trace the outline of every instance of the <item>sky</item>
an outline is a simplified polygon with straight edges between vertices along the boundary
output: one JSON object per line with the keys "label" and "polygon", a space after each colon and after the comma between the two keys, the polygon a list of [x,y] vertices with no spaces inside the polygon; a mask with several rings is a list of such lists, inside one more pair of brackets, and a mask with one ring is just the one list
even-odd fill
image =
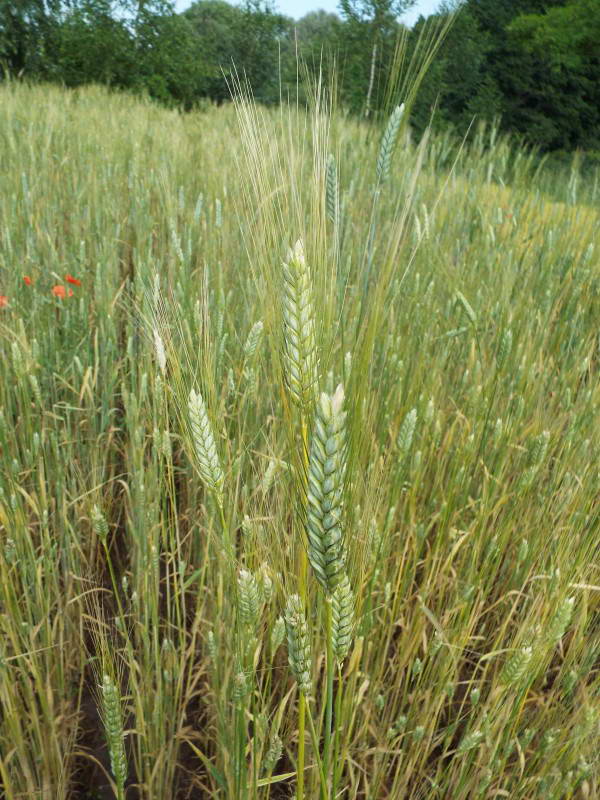
{"label": "sky", "polygon": [[[298,19],[310,11],[321,9],[333,12],[337,12],[338,0],[275,0],[275,5],[280,12],[288,16]],[[408,25],[412,25],[418,18],[420,14],[426,16],[434,12],[439,4],[440,0],[418,0],[414,7],[401,20]],[[191,0],[176,0],[176,7],[178,11],[184,10],[191,4]],[[231,0],[235,5],[235,0]]]}

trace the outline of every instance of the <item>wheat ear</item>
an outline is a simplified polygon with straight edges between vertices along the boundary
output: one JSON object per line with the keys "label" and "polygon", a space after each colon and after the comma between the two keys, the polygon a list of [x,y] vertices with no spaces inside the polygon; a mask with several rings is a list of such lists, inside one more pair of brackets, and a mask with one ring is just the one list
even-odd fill
{"label": "wheat ear", "polygon": [[331,153],[328,157],[326,169],[326,204],[327,216],[333,224],[334,228],[338,228],[339,218],[339,188],[336,162],[334,157]]}
{"label": "wheat ear", "polygon": [[288,260],[283,265],[284,286],[283,291],[283,316],[284,332],[283,341],[284,363],[284,377],[291,396],[296,405],[305,410],[313,405],[318,376],[318,360],[316,344],[315,323],[311,281],[302,243],[299,239],[288,255]]}
{"label": "wheat ear", "polygon": [[116,686],[112,679],[105,673],[102,683],[103,719],[110,759],[112,773],[116,783],[118,800],[124,799],[124,790],[127,773],[127,764],[124,745],[124,738],[120,696]]}
{"label": "wheat ear", "polygon": [[348,654],[352,640],[354,621],[354,597],[348,576],[344,574],[332,596],[332,640],[333,654],[338,663],[342,663]]}
{"label": "wheat ear", "polygon": [[387,125],[382,139],[377,161],[377,178],[380,183],[384,182],[387,178],[390,172],[391,162],[395,149],[400,125],[404,110],[404,104],[396,107],[391,115]]}
{"label": "wheat ear", "polygon": [[299,689],[305,694],[309,694],[312,688],[311,673],[311,657],[308,627],[301,599],[295,594],[289,597],[286,606],[284,618],[287,636],[288,652],[288,657],[290,668],[296,680]]}
{"label": "wheat ear", "polygon": [[345,574],[345,559],[341,521],[345,464],[345,431],[344,392],[341,383],[332,396],[322,393],[317,403],[309,456],[307,497],[308,501],[307,517],[308,557],[317,579],[328,596],[332,595]]}
{"label": "wheat ear", "polygon": [[219,505],[222,505],[222,498],[224,478],[210,422],[202,395],[192,389],[189,396],[188,411],[197,465],[201,477],[207,488],[214,493]]}

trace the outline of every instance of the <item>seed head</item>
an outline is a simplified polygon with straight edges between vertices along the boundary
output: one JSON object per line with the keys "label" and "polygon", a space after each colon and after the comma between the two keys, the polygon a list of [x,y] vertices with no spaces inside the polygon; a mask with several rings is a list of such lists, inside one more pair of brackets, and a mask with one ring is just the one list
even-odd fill
{"label": "seed head", "polygon": [[345,465],[345,420],[343,388],[340,384],[332,396],[323,393],[317,403],[309,456],[308,483],[307,497],[308,501],[307,518],[308,555],[317,579],[328,595],[332,595],[344,575],[345,561],[342,528],[342,508]]}
{"label": "seed head", "polygon": [[201,477],[207,488],[215,494],[218,502],[222,503],[222,495],[224,478],[212,430],[204,401],[201,394],[196,392],[192,389],[189,396],[188,411],[197,466]]}
{"label": "seed head", "polygon": [[334,656],[339,663],[343,662],[349,652],[352,640],[354,621],[354,599],[348,575],[344,574],[333,594],[331,599],[332,605],[332,636]]}
{"label": "seed head", "polygon": [[283,356],[284,376],[288,390],[293,401],[298,407],[306,410],[313,405],[318,376],[318,359],[316,345],[315,322],[311,280],[302,242],[298,240],[288,254],[288,260],[283,265]]}
{"label": "seed head", "polygon": [[301,599],[298,595],[291,595],[288,600],[285,612],[285,624],[287,636],[289,665],[300,690],[306,694],[310,693],[312,687],[311,676],[311,658],[308,628]]}

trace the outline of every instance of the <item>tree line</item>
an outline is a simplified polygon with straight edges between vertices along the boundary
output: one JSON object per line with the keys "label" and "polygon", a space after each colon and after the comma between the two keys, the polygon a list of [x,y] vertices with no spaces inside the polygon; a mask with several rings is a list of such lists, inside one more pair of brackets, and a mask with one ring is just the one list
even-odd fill
{"label": "tree line", "polygon": [[198,0],[179,14],[170,0],[0,0],[0,64],[3,78],[54,81],[73,87],[93,82],[147,94],[159,101],[190,109],[207,100],[221,102],[230,98],[232,80],[247,79],[255,97],[263,103],[276,103],[297,91],[299,71],[334,80],[339,104],[351,112],[368,116],[397,102],[410,70],[419,75],[418,89],[412,101],[411,118],[418,129],[429,123],[433,109],[435,125],[452,126],[463,136],[474,119],[499,120],[501,127],[546,151],[600,151],[600,3],[596,0],[469,0],[442,3],[440,10],[425,20],[422,16],[410,31],[401,23],[401,16],[416,0],[340,0],[338,15],[315,10],[296,21],[279,13],[269,0],[246,0],[237,6],[222,0]]}

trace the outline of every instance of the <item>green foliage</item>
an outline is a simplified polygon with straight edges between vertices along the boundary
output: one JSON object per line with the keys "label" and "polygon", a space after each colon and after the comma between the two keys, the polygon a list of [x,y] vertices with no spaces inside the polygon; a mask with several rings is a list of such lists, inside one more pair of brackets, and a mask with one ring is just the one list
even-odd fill
{"label": "green foliage", "polygon": [[245,5],[231,5],[223,0],[200,0],[192,4],[182,15],[189,22],[194,33],[196,51],[201,53],[208,67],[208,78],[205,91],[214,101],[221,102],[231,97],[232,83],[237,78],[247,82],[256,98],[264,102],[273,102],[279,99],[280,50],[289,55],[291,44],[291,25],[287,18],[275,12],[267,3],[249,2]]}
{"label": "green foliage", "polygon": [[205,81],[208,67],[198,51],[198,46],[193,28],[184,16],[175,14],[171,3],[163,3],[154,9],[150,3],[140,4],[140,11],[135,18],[133,28],[133,54],[135,66],[132,74],[131,88],[147,92],[154,98],[168,104],[174,103],[188,109],[205,93]]}
{"label": "green foliage", "polygon": [[65,85],[73,87],[90,83],[101,83],[120,88],[127,88],[130,84],[130,77],[134,69],[134,56],[131,33],[124,21],[114,17],[109,3],[86,0],[71,9],[64,17],[58,30],[56,59],[58,71]]}
{"label": "green foliage", "polygon": [[[471,129],[474,120],[500,121],[502,129],[516,133],[543,151],[596,150],[600,125],[600,68],[597,45],[600,40],[600,5],[594,0],[448,0],[427,20],[421,17],[411,32],[401,23],[402,15],[415,0],[339,0],[340,15],[314,10],[297,22],[277,12],[269,0],[249,0],[236,6],[222,0],[198,0],[180,14],[175,14],[172,0],[152,0],[139,4],[130,0],[18,0],[0,4],[0,64],[7,75],[57,81],[71,87],[99,83],[146,94],[162,103],[189,109],[206,99],[220,103],[231,99],[233,86],[244,83],[262,103],[278,103],[281,98],[295,97],[304,104],[309,97],[304,82],[323,73],[344,107],[368,117],[386,115],[402,101],[411,110],[411,124],[420,134],[434,117],[436,128],[453,127],[461,137]],[[411,70],[416,77],[419,63],[428,68],[411,84],[405,77]]]}
{"label": "green foliage", "polygon": [[0,2],[0,66],[11,74],[31,77],[39,75],[45,78],[55,77],[56,73],[55,52],[57,35],[60,21],[61,0],[17,0],[10,2]]}
{"label": "green foliage", "polygon": [[414,4],[414,0],[340,0],[339,6],[344,24],[342,42],[344,69],[342,75],[342,90],[345,100],[354,111],[363,111],[368,115],[372,109],[381,108],[384,104],[389,74],[398,40],[404,31],[398,20],[399,16]]}
{"label": "green foliage", "polygon": [[[592,0],[576,0],[565,5],[551,8],[544,14],[527,14],[516,17],[507,28],[510,42],[545,70],[546,82],[530,91],[530,101],[533,107],[544,111],[538,111],[538,117],[544,114],[547,120],[545,128],[547,140],[540,143],[547,149],[572,149],[576,147],[591,149],[597,147],[600,124],[600,60],[598,56],[600,39],[600,5]],[[529,136],[535,135],[537,128],[526,119],[522,131]],[[544,112],[552,99],[556,104],[551,114]]]}
{"label": "green foliage", "polygon": [[207,95],[217,102],[221,102],[230,96],[227,83],[234,73],[234,60],[243,30],[243,13],[240,8],[222,0],[203,0],[193,3],[182,15],[192,28],[197,44],[197,53],[207,65],[207,73],[204,89]]}
{"label": "green foliage", "polygon": [[523,48],[538,55],[549,62],[555,70],[573,70],[579,72],[590,67],[589,62],[598,56],[598,44],[600,40],[600,6],[593,0],[576,0],[565,5],[552,8],[544,14],[525,14],[517,16],[510,24],[508,28],[509,33],[519,40]]}

